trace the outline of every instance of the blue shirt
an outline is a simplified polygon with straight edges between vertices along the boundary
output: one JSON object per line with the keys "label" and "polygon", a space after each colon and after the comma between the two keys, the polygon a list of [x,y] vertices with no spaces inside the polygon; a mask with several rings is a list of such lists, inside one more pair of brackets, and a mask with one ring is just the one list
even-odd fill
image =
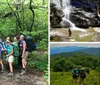
{"label": "blue shirt", "polygon": [[12,52],[13,48],[13,46],[11,45],[9,46],[7,46],[7,52],[8,54]]}

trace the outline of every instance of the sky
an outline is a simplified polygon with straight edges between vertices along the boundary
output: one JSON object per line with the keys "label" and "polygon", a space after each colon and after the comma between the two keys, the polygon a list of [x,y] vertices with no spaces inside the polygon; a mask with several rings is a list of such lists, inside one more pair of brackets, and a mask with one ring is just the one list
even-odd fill
{"label": "sky", "polygon": [[100,47],[100,43],[74,43],[70,42],[72,43],[52,43],[50,44],[50,48],[52,48],[63,47],[68,46],[73,46],[86,47]]}

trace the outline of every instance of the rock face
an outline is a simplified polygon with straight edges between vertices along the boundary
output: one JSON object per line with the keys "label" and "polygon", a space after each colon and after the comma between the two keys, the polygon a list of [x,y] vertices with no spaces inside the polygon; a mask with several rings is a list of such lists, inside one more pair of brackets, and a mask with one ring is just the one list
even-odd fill
{"label": "rock face", "polygon": [[51,28],[54,28],[61,27],[61,25],[59,25],[62,20],[62,18],[64,15],[64,14],[61,8],[57,6],[55,5],[57,4],[51,3],[50,6],[50,20]]}
{"label": "rock face", "polygon": [[100,28],[100,18],[98,15],[97,17],[95,13],[93,13],[84,11],[83,9],[77,8],[74,7],[73,9],[75,10],[72,12],[70,16],[70,19],[77,27],[88,28],[89,26],[96,27],[94,26],[98,27],[99,26]]}
{"label": "rock face", "polygon": [[[89,26],[96,27],[100,27],[100,6],[99,8],[100,4],[100,0],[71,0],[72,9],[73,9],[70,14],[70,19],[77,27],[88,28]],[[57,6],[53,3],[51,3],[50,8],[51,11],[50,16],[50,23],[52,28],[62,27],[60,23],[62,21],[62,17],[64,17],[64,14],[62,10],[59,6]],[[58,0],[61,1],[63,0]]]}

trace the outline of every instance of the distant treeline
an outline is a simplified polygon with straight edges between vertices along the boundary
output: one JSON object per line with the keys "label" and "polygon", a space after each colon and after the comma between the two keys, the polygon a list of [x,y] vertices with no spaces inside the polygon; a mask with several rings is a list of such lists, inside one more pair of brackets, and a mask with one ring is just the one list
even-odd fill
{"label": "distant treeline", "polygon": [[75,67],[79,66],[79,65],[83,66],[87,68],[90,68],[94,70],[100,71],[99,68],[100,70],[100,58],[94,56],[83,54],[85,53],[79,53],[81,54],[77,53],[75,55],[71,56],[69,54],[69,57],[67,56],[68,57],[62,56],[60,54],[56,56],[57,55],[52,56],[54,55],[51,55],[51,59],[50,62],[51,66],[51,70],[57,72],[62,72],[71,70]]}

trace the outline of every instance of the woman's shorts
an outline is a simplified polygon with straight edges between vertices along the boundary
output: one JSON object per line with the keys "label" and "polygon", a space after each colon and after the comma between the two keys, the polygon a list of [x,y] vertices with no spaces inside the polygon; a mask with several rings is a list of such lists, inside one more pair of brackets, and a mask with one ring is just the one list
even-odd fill
{"label": "woman's shorts", "polygon": [[28,56],[28,52],[26,51],[24,55],[24,59],[26,60]]}
{"label": "woman's shorts", "polygon": [[7,57],[7,61],[9,62],[13,62],[14,60],[14,56],[10,55],[11,56]]}

